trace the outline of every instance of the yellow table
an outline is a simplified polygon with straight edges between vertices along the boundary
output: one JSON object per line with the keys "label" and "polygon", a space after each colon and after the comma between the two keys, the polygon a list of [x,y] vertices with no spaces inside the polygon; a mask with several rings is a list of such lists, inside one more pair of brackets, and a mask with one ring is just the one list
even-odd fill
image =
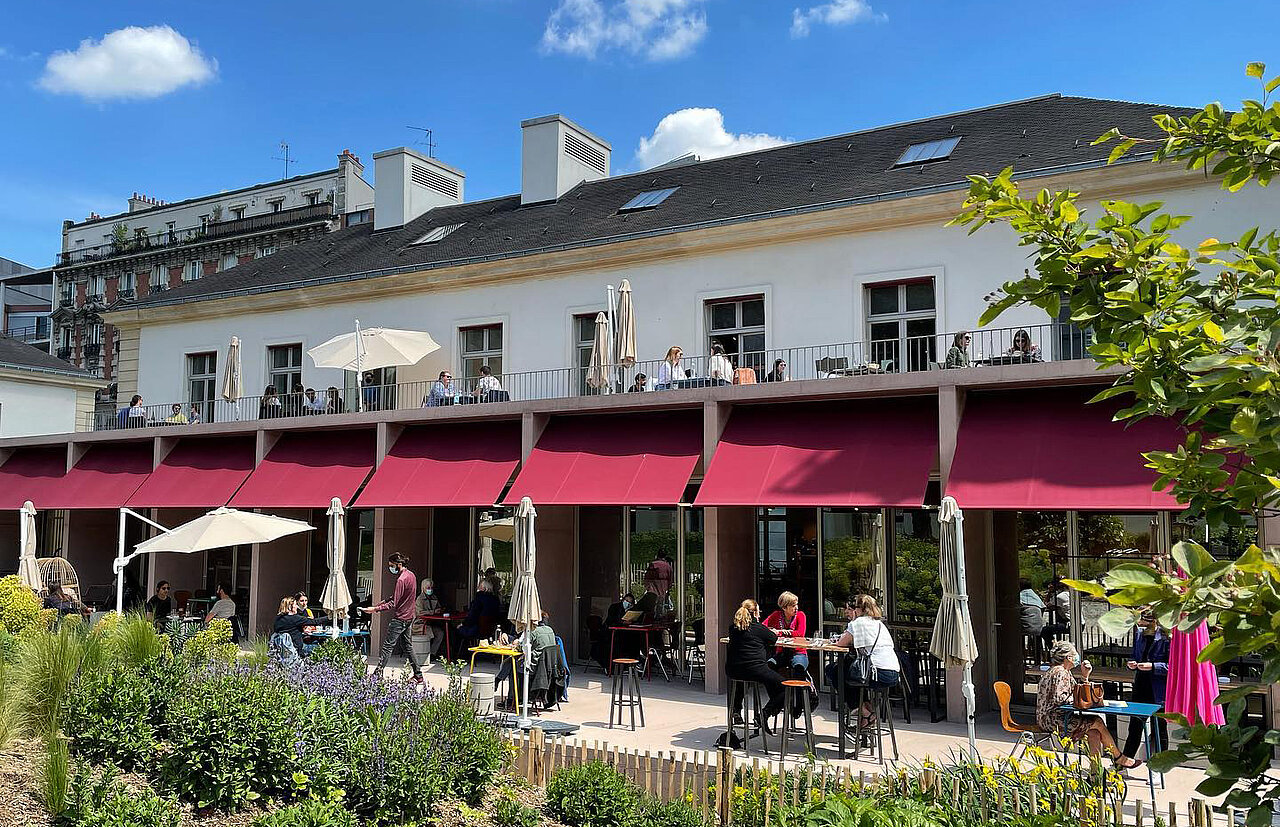
{"label": "yellow table", "polygon": [[470,674],[474,674],[475,659],[477,654],[498,655],[500,666],[503,658],[511,658],[512,680],[514,691],[514,699],[518,710],[520,702],[519,695],[519,659],[524,655],[521,650],[510,647],[489,645],[491,646],[479,646],[468,648],[471,653]]}

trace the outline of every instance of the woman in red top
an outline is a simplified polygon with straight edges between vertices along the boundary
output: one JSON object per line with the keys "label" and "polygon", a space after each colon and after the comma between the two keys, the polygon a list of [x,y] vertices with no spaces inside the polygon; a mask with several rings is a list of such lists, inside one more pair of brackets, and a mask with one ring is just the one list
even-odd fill
{"label": "woman in red top", "polygon": [[[804,638],[806,634],[806,617],[804,612],[798,609],[798,596],[793,593],[785,591],[779,595],[777,603],[779,608],[766,618],[764,625],[775,632],[780,637]],[[809,657],[806,649],[797,649],[779,646],[770,662],[773,667],[784,672],[789,669],[792,678],[800,680],[808,680]]]}

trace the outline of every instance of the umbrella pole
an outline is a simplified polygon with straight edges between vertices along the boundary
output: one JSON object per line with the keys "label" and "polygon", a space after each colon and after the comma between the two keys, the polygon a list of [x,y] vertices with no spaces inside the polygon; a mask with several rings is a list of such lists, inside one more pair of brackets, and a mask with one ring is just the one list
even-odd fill
{"label": "umbrella pole", "polygon": [[362,379],[362,344],[360,334],[360,324],[358,319],[355,319],[355,328],[356,360],[358,412],[364,412],[363,388]]}
{"label": "umbrella pole", "polygon": [[[972,628],[969,606],[963,533],[963,511],[957,507],[955,514],[957,573],[960,606],[967,625]],[[965,699],[968,742],[971,759],[977,760],[978,756],[976,745],[975,714],[976,703],[972,675],[972,662],[965,661],[962,693]]]}
{"label": "umbrella pole", "polygon": [[127,563],[125,559],[125,534],[126,510],[122,507],[119,512],[118,527],[118,542],[117,557],[113,565],[116,571],[117,589],[116,610],[117,614],[123,614],[124,570]]}
{"label": "umbrella pole", "polygon": [[521,698],[522,711],[517,723],[521,728],[531,725],[531,719],[529,713],[529,679],[532,647],[531,642],[531,628],[526,624],[524,647],[524,658],[522,667],[524,688]]}

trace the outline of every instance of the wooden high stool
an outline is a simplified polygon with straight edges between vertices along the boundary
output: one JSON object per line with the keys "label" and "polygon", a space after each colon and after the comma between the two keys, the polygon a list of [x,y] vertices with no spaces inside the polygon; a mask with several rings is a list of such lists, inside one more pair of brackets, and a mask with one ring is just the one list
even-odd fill
{"label": "wooden high stool", "polygon": [[785,680],[782,684],[784,688],[784,698],[783,723],[780,752],[782,761],[786,759],[789,740],[792,734],[800,735],[793,721],[793,711],[798,709],[798,705],[802,705],[805,723],[803,732],[808,753],[813,754],[816,748],[809,698],[810,686],[809,682],[804,680]]}
{"label": "wooden high stool", "polygon": [[630,728],[636,730],[636,710],[639,709],[640,727],[645,725],[639,677],[639,660],[632,658],[616,658],[611,661],[612,667],[612,677],[609,728],[613,728],[615,710],[617,715],[617,722],[620,727],[623,722],[623,709],[630,709]]}
{"label": "wooden high stool", "polygon": [[753,680],[730,679],[728,699],[728,737],[725,744],[731,743],[736,727],[734,721],[734,700],[738,692],[742,692],[742,749],[749,752],[753,731],[758,734],[763,752],[768,753],[767,735],[762,725],[763,719],[762,713],[763,707],[760,694],[761,684]]}

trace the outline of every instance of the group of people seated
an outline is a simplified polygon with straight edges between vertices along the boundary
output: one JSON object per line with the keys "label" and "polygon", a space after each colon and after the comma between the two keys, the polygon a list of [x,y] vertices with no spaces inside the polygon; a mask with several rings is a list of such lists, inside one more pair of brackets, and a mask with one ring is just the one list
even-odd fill
{"label": "group of people seated", "polygon": [[183,404],[175,403],[171,406],[169,415],[158,421],[153,413],[146,408],[143,397],[138,393],[131,397],[129,406],[118,409],[117,416],[117,426],[121,428],[141,428],[160,424],[173,425],[200,424],[203,420],[199,405],[191,404],[187,413],[184,413]]}
{"label": "group of people seated", "polygon": [[[808,649],[779,645],[780,639],[804,639],[808,630],[806,614],[800,609],[798,595],[784,591],[778,598],[778,608],[762,621],[760,607],[754,599],[743,600],[733,618],[726,656],[726,674],[730,679],[760,683],[769,696],[759,720],[752,723],[771,735],[775,728],[773,720],[782,710],[784,702],[784,680],[804,680],[809,682],[811,696],[815,694],[809,670],[810,663]],[[880,609],[874,597],[865,594],[849,597],[843,609],[848,623],[835,645],[870,656],[871,672],[863,686],[886,689],[899,683],[901,670],[890,631],[883,621]],[[825,677],[831,686],[839,685],[837,669],[847,669],[848,661],[838,660],[827,665]],[[877,712],[869,700],[858,711],[865,729],[875,722]],[[740,723],[744,696],[736,684],[736,691],[730,700],[734,720]],[[859,685],[846,681],[846,702],[856,704],[855,693]],[[810,708],[817,702],[811,697]],[[795,708],[793,716],[803,711]]]}
{"label": "group of people seated", "polygon": [[439,373],[437,379],[432,385],[427,395],[423,397],[421,407],[433,407],[474,402],[484,403],[489,402],[509,401],[510,396],[489,366],[483,365],[478,369],[479,376],[473,389],[469,390],[455,385],[452,373],[446,370]]}
{"label": "group of people seated", "polygon": [[[953,338],[953,344],[948,350],[943,365],[944,369],[966,368],[974,365],[969,353],[972,335],[969,331],[958,331]],[[1011,346],[1003,352],[1004,357],[1012,357],[1012,361],[1037,362],[1042,361],[1040,347],[1032,343],[1030,335],[1025,329],[1019,329],[1014,334]]]}
{"label": "group of people seated", "polygon": [[275,418],[295,416],[341,413],[345,412],[346,406],[341,394],[335,386],[330,386],[324,393],[319,393],[313,388],[306,388],[300,383],[295,383],[291,392],[284,394],[279,393],[275,385],[267,385],[259,402],[259,418]]}
{"label": "group of people seated", "polygon": [[[158,631],[164,633],[167,629],[171,618],[178,618],[180,607],[173,593],[172,585],[166,580],[161,580],[157,583],[155,592],[143,605],[143,610],[148,620],[152,622]],[[206,624],[215,619],[224,619],[232,621],[235,635],[238,640],[239,631],[234,620],[237,614],[237,606],[227,587],[219,583],[214,590],[214,601],[201,621]]]}
{"label": "group of people seated", "polygon": [[[695,369],[686,365],[682,348],[677,345],[670,347],[659,366],[655,386],[655,390],[664,390],[676,387],[682,387],[695,383],[699,385],[721,385],[760,382],[780,382],[789,380],[787,361],[781,358],[775,359],[770,370],[762,376],[757,377],[753,368],[741,372],[735,367],[724,346],[718,342],[713,342],[707,362],[707,376],[699,378]],[[628,388],[628,392],[639,392],[647,390],[648,377],[643,374],[637,374],[634,385]]]}
{"label": "group of people seated", "polygon": [[319,644],[319,640],[309,639],[324,627],[332,627],[334,621],[323,612],[311,609],[306,593],[298,592],[293,595],[283,597],[280,602],[278,612],[273,624],[270,643],[285,665],[296,664],[309,655]]}

